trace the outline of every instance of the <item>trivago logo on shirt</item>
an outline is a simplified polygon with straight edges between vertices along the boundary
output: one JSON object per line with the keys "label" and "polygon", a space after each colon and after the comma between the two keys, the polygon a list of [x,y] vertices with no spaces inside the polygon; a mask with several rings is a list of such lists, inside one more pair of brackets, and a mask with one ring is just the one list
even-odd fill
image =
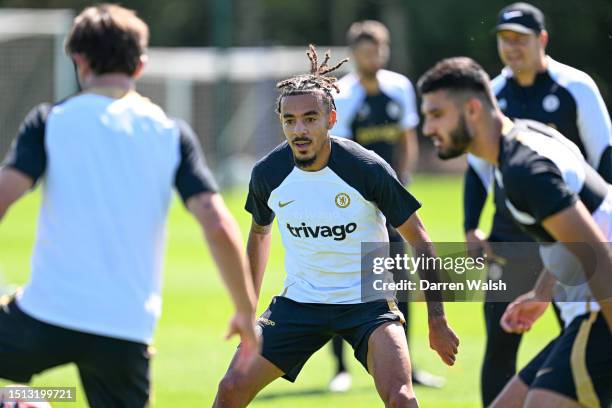
{"label": "trivago logo on shirt", "polygon": [[346,239],[347,235],[354,232],[357,228],[357,224],[353,222],[345,225],[337,225],[333,226],[323,225],[311,227],[304,222],[302,222],[300,227],[294,227],[289,223],[285,224],[291,235],[297,238],[317,238],[321,237],[325,238],[329,237],[333,237],[334,240],[339,241]]}

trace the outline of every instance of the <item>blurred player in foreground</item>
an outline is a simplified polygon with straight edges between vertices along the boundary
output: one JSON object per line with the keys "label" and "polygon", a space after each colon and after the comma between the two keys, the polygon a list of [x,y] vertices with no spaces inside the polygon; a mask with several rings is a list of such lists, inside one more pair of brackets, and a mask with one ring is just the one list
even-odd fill
{"label": "blurred player in foreground", "polygon": [[0,377],[20,382],[29,382],[32,376],[53,367],[71,362],[76,364],[90,407],[142,407],[148,403],[150,390],[148,346],[161,310],[161,284],[166,218],[174,187],[201,226],[214,258],[230,291],[237,312],[230,323],[230,334],[240,333],[244,349],[241,360],[243,367],[258,352],[254,326],[254,293],[237,225],[226,208],[204,159],[196,136],[187,124],[168,118],[160,108],[135,92],[135,82],[144,68],[149,31],[147,25],[130,10],[114,5],[88,7],[76,18],[66,40],[66,51],[74,63],[82,92],[55,105],[42,104],[34,108],[22,123],[19,133],[0,171],[0,220],[11,206],[41,179],[44,186],[30,281],[15,298],[3,303],[0,309]]}
{"label": "blurred player in foreground", "polygon": [[[411,370],[403,317],[393,298],[388,298],[386,293],[373,293],[369,296],[362,296],[362,284],[367,285],[374,273],[361,274],[361,242],[388,242],[384,217],[418,250],[433,256],[433,247],[416,212],[420,205],[403,187],[388,164],[377,155],[352,141],[329,136],[337,118],[332,91],[337,90],[334,78],[323,76],[339,66],[328,67],[329,53],[320,65],[313,45],[308,54],[311,64],[310,73],[285,80],[277,85],[281,90],[277,108],[286,140],[257,163],[252,173],[246,207],[253,217],[247,248],[257,292],[260,288],[270,249],[271,225],[276,215],[286,254],[285,265],[287,274],[283,294],[274,297],[268,309],[259,320],[264,344],[262,354],[246,373],[237,372],[233,361],[220,384],[215,407],[244,407],[268,384],[281,376],[293,382],[310,356],[336,335],[340,335],[351,344],[359,361],[373,377],[378,393],[387,407],[418,407],[411,381]],[[446,364],[454,365],[459,341],[446,322],[443,306],[436,294],[428,293],[430,344]]]}
{"label": "blurred player in foreground", "polygon": [[[510,118],[532,119],[551,126],[577,145],[589,164],[608,182],[612,182],[612,130],[607,109],[595,82],[585,73],[556,61],[545,53],[549,38],[543,13],[533,5],[521,2],[506,6],[499,13],[496,29],[498,55],[505,66],[501,73],[492,80],[492,89],[497,99],[501,111]],[[522,245],[525,250],[511,258],[508,254],[516,244],[504,244],[512,242],[530,242],[530,237],[513,223],[511,214],[504,208],[502,195],[495,191],[496,211],[491,232],[488,238],[478,228],[478,222],[489,190],[493,184],[493,167],[483,160],[468,154],[468,169],[466,173],[464,200],[464,225],[466,240],[473,247],[486,247],[491,253],[494,246],[496,254],[505,258],[506,264],[502,267],[498,262],[489,269],[493,273],[501,272],[504,279],[513,280],[512,276],[519,276],[525,286],[530,287],[534,284],[541,266],[536,246]],[[504,332],[498,323],[509,302],[496,301],[490,297],[484,306],[487,332],[487,342],[481,377],[483,405],[490,404],[516,372],[516,363],[521,334]],[[527,258],[532,262],[523,262]]]}
{"label": "blurred player in foreground", "polygon": [[612,335],[612,264],[608,243],[612,236],[612,190],[602,177],[584,160],[577,147],[553,129],[535,121],[521,120],[512,121],[501,113],[491,89],[488,74],[470,58],[461,57],[443,60],[423,75],[419,82],[419,90],[423,98],[422,111],[425,117],[423,133],[432,139],[441,159],[449,159],[468,152],[495,166],[495,178],[507,208],[517,223],[534,238],[542,243],[540,251],[544,265],[551,273],[544,270],[533,292],[513,303],[501,322],[507,330],[521,332],[528,329],[545,310],[552,295],[555,278],[565,290],[565,302],[557,302],[567,325],[562,334],[547,346],[519,375],[515,376],[492,405],[498,407],[550,407],[609,406],[612,401]]}

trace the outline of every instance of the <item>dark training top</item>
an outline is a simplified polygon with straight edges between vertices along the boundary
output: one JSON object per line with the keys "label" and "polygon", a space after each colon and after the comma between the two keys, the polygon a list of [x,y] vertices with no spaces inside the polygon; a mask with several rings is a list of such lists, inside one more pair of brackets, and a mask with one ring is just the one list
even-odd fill
{"label": "dark training top", "polygon": [[495,176],[500,200],[519,226],[531,237],[542,242],[552,242],[556,241],[545,230],[542,225],[543,220],[571,206],[580,199],[592,215],[598,209],[610,191],[610,187],[603,179],[582,157],[577,147],[553,129],[538,122],[526,120],[516,120],[513,125],[509,120],[504,124]]}
{"label": "dark training top", "polygon": [[[518,84],[509,68],[505,68],[500,75],[491,82],[501,110],[510,118],[532,119],[553,127],[575,144],[589,163],[608,183],[612,182],[612,133],[609,116],[602,98],[594,82],[587,74],[555,61],[548,56],[548,70],[537,74],[533,86],[523,87]],[[464,205],[464,231],[475,229],[478,225],[479,218],[489,190],[492,186],[491,180],[492,176],[490,166],[482,164],[479,159],[469,156],[468,161],[469,165],[465,178]],[[528,241],[529,237],[520,231],[512,221],[511,216],[502,204],[497,186],[493,186],[495,193],[494,198],[496,209],[490,239],[496,241]]]}
{"label": "dark training top", "polygon": [[340,93],[334,98],[337,109],[337,122],[332,131],[333,135],[349,138],[378,154],[389,164],[395,166],[395,152],[399,140],[405,130],[416,127],[419,120],[414,89],[409,79],[400,74],[385,70],[380,70],[376,73],[380,91],[374,95],[367,95],[358,77],[355,73],[348,74],[338,82]]}
{"label": "dark training top", "polygon": [[612,236],[612,188],[583,158],[577,146],[555,130],[538,122],[525,120],[516,120],[514,124],[507,118],[503,127],[497,166],[495,170],[495,178],[498,189],[498,198],[523,231],[537,241],[544,243],[539,249],[543,265],[554,275],[558,282],[558,290],[554,299],[567,326],[575,317],[590,310],[597,311],[599,307],[584,276],[588,273],[564,243],[557,242],[542,226],[545,219],[571,207],[579,200],[584,204],[603,235],[609,240]]}

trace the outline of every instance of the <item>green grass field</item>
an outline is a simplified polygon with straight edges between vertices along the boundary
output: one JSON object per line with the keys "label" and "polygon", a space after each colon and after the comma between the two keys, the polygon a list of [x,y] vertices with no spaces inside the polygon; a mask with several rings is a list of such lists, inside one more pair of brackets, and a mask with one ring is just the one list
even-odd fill
{"label": "green grass field", "polygon": [[[177,199],[170,213],[164,287],[164,311],[155,338],[156,353],[152,364],[154,407],[202,407],[211,405],[217,386],[235,349],[237,340],[223,341],[222,337],[232,310],[225,291],[202,239],[201,231]],[[479,372],[484,348],[484,330],[481,303],[446,304],[448,319],[462,341],[456,366],[449,368],[428,348],[425,304],[418,303],[412,308],[411,351],[413,360],[418,367],[446,377],[448,383],[441,391],[417,387],[416,392],[422,407],[479,407]],[[333,372],[333,365],[330,347],[324,347],[309,361],[294,385],[280,379],[263,391],[250,406],[257,407],[348,407],[355,408],[381,406],[371,379],[358,363],[350,358],[355,388],[345,394],[333,395],[326,392],[326,386]],[[461,178],[453,176],[419,176],[412,187],[412,193],[424,204],[420,213],[433,241],[441,242],[461,241]],[[26,197],[11,209],[0,227],[0,273],[11,283],[24,284],[29,277],[29,261],[35,230],[40,196],[36,192]],[[283,253],[278,232],[275,227],[272,252],[259,305],[260,312],[265,309],[271,297],[283,288]],[[48,371],[36,377],[31,386],[79,386],[76,403],[53,404],[58,407],[83,407],[87,406],[74,365]],[[520,363],[524,364],[558,331],[550,312],[526,337],[520,351]],[[240,224],[245,238],[251,218],[242,208],[246,191],[240,190],[225,193],[228,205]],[[490,220],[491,209],[489,204],[482,220]],[[113,294],[108,292],[108,297],[111,302]]]}

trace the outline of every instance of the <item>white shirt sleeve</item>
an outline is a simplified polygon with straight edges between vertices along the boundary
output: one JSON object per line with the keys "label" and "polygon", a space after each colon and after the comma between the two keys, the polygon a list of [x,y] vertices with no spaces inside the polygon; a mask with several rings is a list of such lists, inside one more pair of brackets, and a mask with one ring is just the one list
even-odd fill
{"label": "white shirt sleeve", "polygon": [[353,117],[353,115],[350,111],[350,100],[343,98],[339,97],[335,99],[337,118],[336,122],[331,131],[332,134],[339,137],[348,138],[352,138],[352,133],[350,121]]}
{"label": "white shirt sleeve", "polygon": [[589,77],[585,75],[583,80],[570,83],[567,88],[574,97],[576,102],[577,114],[577,124],[582,142],[586,150],[588,163],[596,170],[599,166],[600,160],[603,153],[608,146],[612,145],[612,127],[610,117],[602,97],[594,81]]}
{"label": "white shirt sleeve", "polygon": [[359,83],[358,77],[354,73],[350,73],[338,81],[338,86],[340,91],[334,98],[336,107],[337,119],[336,123],[330,132],[336,136],[346,138],[353,138],[351,125],[359,105],[365,96],[365,92]]}
{"label": "white shirt sleeve", "polygon": [[400,123],[403,129],[412,129],[416,127],[419,123],[419,118],[417,105],[415,91],[413,86],[411,82],[406,78],[405,86],[401,95],[401,100],[403,107],[403,114]]}
{"label": "white shirt sleeve", "polygon": [[473,169],[478,176],[483,186],[488,193],[492,192],[493,182],[494,166],[483,159],[480,158],[468,153],[467,158],[468,163]]}

